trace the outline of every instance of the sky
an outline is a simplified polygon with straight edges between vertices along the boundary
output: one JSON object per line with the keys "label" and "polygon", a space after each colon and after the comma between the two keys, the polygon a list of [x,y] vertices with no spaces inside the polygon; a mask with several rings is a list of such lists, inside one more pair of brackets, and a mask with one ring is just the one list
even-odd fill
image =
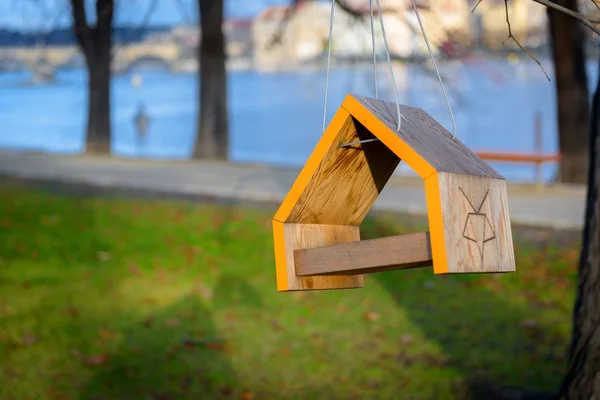
{"label": "sky", "polygon": [[[15,29],[30,30],[49,29],[53,27],[65,27],[71,24],[69,0],[0,0],[0,29]],[[149,20],[149,25],[171,25],[196,22],[196,8],[197,0],[158,0],[156,7],[153,11]],[[250,18],[261,12],[265,7],[280,4],[289,4],[291,0],[225,0],[226,18]],[[115,18],[116,25],[131,25],[135,26],[141,23],[150,5],[153,0],[115,0],[117,6]],[[89,10],[93,10],[93,0],[87,0]],[[94,17],[90,14],[92,21]]]}

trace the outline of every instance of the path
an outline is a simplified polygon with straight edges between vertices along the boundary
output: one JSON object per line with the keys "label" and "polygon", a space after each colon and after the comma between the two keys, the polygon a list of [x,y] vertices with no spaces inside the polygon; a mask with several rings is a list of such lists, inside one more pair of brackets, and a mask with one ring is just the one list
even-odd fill
{"label": "path", "polygon": [[[139,189],[179,194],[233,198],[242,200],[280,202],[297,176],[298,170],[249,165],[234,165],[218,162],[177,162],[133,161],[100,157],[66,156],[9,152],[0,152],[0,174],[32,179],[45,179],[109,187]],[[509,184],[509,207],[513,222],[560,228],[580,228],[583,224],[585,187],[552,186],[537,190],[529,185]],[[393,211],[420,214],[426,213],[425,197],[422,182],[417,179],[394,177],[382,192],[374,207],[377,211]]]}

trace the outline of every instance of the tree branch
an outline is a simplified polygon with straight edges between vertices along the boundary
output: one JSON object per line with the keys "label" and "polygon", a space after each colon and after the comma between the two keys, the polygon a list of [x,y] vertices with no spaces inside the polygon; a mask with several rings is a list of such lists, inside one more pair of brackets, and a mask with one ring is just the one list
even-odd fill
{"label": "tree branch", "polygon": [[112,26],[112,22],[114,14],[114,0],[96,0],[96,29],[100,26],[109,28]]}
{"label": "tree branch", "polygon": [[71,0],[71,8],[75,35],[82,50],[87,58],[91,53],[92,33],[87,21],[84,0]]}
{"label": "tree branch", "polygon": [[504,0],[506,17],[506,21],[508,26],[508,37],[504,40],[503,44],[510,39],[511,39],[518,45],[520,49],[524,52],[532,59],[536,62],[549,81],[551,80],[545,70],[537,58],[531,54],[528,50],[523,47],[520,43],[514,36],[512,33],[508,10],[508,0]]}
{"label": "tree branch", "polygon": [[558,11],[577,20],[594,32],[600,36],[600,28],[594,25],[593,21],[581,14],[559,5],[549,0],[531,0],[533,1]]}

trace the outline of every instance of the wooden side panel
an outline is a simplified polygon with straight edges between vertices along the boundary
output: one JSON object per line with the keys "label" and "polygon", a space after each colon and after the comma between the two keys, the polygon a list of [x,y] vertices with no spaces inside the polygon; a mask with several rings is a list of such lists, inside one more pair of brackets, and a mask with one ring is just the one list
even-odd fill
{"label": "wooden side panel", "polygon": [[274,217],[275,220],[282,222],[288,221],[290,214],[297,204],[320,164],[323,159],[338,136],[344,125],[352,118],[346,110],[340,108],[336,113],[307,161],[289,191],[279,208]]}
{"label": "wooden side panel", "polygon": [[369,273],[428,266],[432,265],[432,257],[428,232],[422,232],[346,243],[309,249],[295,250],[296,275],[307,276],[325,274],[354,274]]}
{"label": "wooden side panel", "polygon": [[430,220],[441,215],[442,221],[429,222],[432,235],[432,248],[434,244],[433,236],[440,236],[439,229],[443,229],[444,248],[446,256],[445,269],[443,260],[436,265],[436,256],[440,256],[442,250],[433,250],[435,273],[479,273],[515,271],[514,251],[508,206],[506,182],[502,179],[493,179],[482,177],[444,173],[438,173],[437,177],[441,212],[428,210]]}
{"label": "wooden side panel", "polygon": [[[373,138],[374,136],[352,118],[348,116],[325,155],[320,159],[311,157],[307,166],[313,173],[286,219],[281,222],[292,223],[343,225],[359,225],[370,209],[400,161],[398,157],[381,142],[371,142],[349,147],[339,148],[340,144]],[[330,137],[321,140],[330,142]]]}
{"label": "wooden side panel", "polygon": [[[430,116],[421,109],[405,106],[401,106],[402,122],[400,132],[397,132],[398,118],[397,109],[395,103],[358,96],[348,96],[342,106],[347,110],[376,135],[393,149],[396,145],[387,138],[392,134],[419,156],[420,160],[397,153],[420,176],[425,180],[429,175],[423,165],[430,165],[435,171],[488,177],[502,179],[504,178],[478,156],[457,139],[452,140],[451,134]],[[381,129],[381,125],[385,126],[385,129]]]}
{"label": "wooden side panel", "polygon": [[277,281],[277,286],[279,291],[335,289],[358,288],[363,287],[363,279],[362,275],[344,276],[328,275],[297,277],[294,259],[294,250],[298,249],[311,248],[356,241],[360,240],[359,226],[314,225],[306,224],[286,224],[273,220],[275,239],[275,250]]}

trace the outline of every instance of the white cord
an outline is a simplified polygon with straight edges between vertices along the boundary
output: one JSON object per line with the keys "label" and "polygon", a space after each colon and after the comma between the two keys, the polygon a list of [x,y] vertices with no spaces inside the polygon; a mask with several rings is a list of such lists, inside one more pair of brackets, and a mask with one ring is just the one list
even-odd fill
{"label": "white cord", "polygon": [[401,125],[401,113],[400,108],[396,86],[393,71],[386,35],[383,21],[383,17],[380,5],[380,1],[376,0],[377,5],[379,14],[382,31],[383,38],[389,66],[391,78],[393,86],[396,103],[398,118],[398,122],[397,131],[400,131]]}
{"label": "white cord", "polygon": [[334,20],[335,0],[332,0],[331,4],[330,23],[329,33],[328,52],[327,67],[326,76],[325,95],[323,115],[323,133],[325,132],[326,126],[326,113],[328,96],[329,74],[330,70],[331,52],[332,42],[333,24]]}
{"label": "white cord", "polygon": [[450,102],[447,94],[440,74],[432,51],[423,25],[420,16],[419,12],[414,0],[411,0],[420,28],[430,56],[445,98],[452,122],[452,139],[455,140],[456,136],[456,124],[454,116]]}
{"label": "white cord", "polygon": [[374,83],[375,95],[376,99],[379,99],[378,93],[377,72],[377,67],[376,50],[375,43],[374,22],[372,0],[369,0],[370,16],[370,22],[372,38],[373,65],[373,73]]}

